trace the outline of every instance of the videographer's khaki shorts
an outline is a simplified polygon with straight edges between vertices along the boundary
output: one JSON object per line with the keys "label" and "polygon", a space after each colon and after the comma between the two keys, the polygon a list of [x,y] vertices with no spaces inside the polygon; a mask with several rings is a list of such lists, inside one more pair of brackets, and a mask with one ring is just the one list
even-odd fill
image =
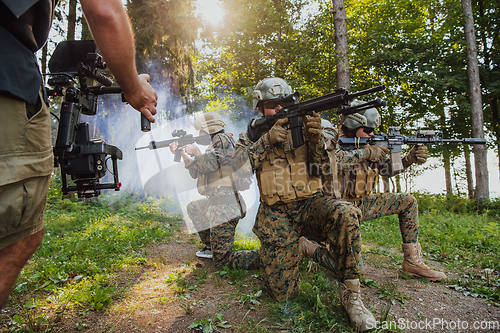
{"label": "videographer's khaki shorts", "polygon": [[50,176],[29,178],[16,183],[0,186],[0,249],[29,236],[43,229],[44,225],[44,211],[50,180]]}
{"label": "videographer's khaki shorts", "polygon": [[43,213],[49,185],[50,175],[53,169],[53,160],[50,125],[50,109],[40,99],[37,105],[31,105],[5,92],[0,92],[0,249],[43,229]]}

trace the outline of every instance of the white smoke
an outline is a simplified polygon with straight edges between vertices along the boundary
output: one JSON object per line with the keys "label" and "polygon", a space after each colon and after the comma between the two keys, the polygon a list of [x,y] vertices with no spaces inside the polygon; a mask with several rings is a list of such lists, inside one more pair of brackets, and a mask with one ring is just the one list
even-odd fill
{"label": "white smoke", "polygon": [[[142,195],[148,195],[171,198],[178,208],[170,214],[182,214],[189,228],[190,220],[186,212],[186,206],[190,201],[203,198],[197,191],[196,180],[192,179],[182,160],[179,164],[173,161],[174,156],[168,148],[134,150],[135,148],[148,146],[151,141],[160,141],[172,139],[172,130],[177,129],[182,129],[195,137],[199,135],[193,126],[195,118],[201,113],[189,114],[184,113],[186,108],[181,99],[175,96],[168,84],[151,83],[158,95],[157,113],[151,131],[146,133],[140,131],[140,113],[127,104],[121,102],[120,95],[104,95],[99,98],[97,116],[82,116],[82,121],[91,123],[91,138],[101,138],[108,144],[118,147],[123,153],[123,159],[118,161],[118,171],[119,179],[122,184],[121,190],[137,192]],[[226,124],[225,132],[233,134],[236,142],[240,133],[245,131],[250,118],[255,117],[255,112],[244,106],[238,105],[237,118],[231,110],[220,110]],[[249,233],[253,225],[258,205],[259,192],[254,178],[250,189],[240,193],[245,201],[247,208],[247,216],[241,220],[238,226],[239,231],[244,234]],[[100,182],[105,182],[113,178],[109,173]],[[198,145],[202,153],[207,147]],[[120,195],[121,191],[115,194]]]}

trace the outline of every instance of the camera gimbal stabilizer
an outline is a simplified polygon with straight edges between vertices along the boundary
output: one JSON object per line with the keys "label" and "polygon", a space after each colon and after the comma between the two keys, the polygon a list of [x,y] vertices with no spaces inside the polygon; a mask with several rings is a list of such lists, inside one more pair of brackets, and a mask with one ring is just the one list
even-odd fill
{"label": "camera gimbal stabilizer", "polygon": [[[71,192],[77,192],[79,198],[88,198],[98,196],[102,189],[113,189],[117,192],[121,186],[118,177],[118,170],[117,159],[122,159],[123,154],[119,148],[107,144],[101,140],[90,140],[89,123],[80,123],[81,114],[95,116],[97,111],[97,101],[99,95],[121,93],[121,87],[111,87],[113,82],[98,71],[106,69],[106,65],[97,51],[95,43],[91,41],[66,41],[58,44],[49,62],[50,78],[47,83],[54,89],[45,88],[49,97],[58,96],[64,96],[61,108],[57,138],[53,148],[55,160],[55,167],[60,167],[62,182],[62,191],[65,195]],[[114,170],[109,172],[114,176],[114,183],[100,183],[99,179],[105,176],[107,168],[107,161],[111,157]],[[67,176],[71,176],[75,185],[68,185]]]}

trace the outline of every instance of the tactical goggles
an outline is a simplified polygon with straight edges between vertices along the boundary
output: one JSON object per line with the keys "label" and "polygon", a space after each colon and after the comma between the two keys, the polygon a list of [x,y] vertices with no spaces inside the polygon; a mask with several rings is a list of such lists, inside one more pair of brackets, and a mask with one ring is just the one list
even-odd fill
{"label": "tactical goggles", "polygon": [[364,127],[363,130],[364,133],[369,134],[373,132],[374,132],[374,128],[366,127]]}
{"label": "tactical goggles", "polygon": [[271,100],[264,102],[264,108],[269,109],[275,109],[280,103],[278,101],[274,100]]}

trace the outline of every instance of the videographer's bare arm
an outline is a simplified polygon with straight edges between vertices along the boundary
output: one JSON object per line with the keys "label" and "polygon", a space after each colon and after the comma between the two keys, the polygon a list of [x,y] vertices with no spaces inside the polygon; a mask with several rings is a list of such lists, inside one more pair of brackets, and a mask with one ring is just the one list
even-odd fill
{"label": "videographer's bare arm", "polygon": [[135,63],[135,53],[134,40],[128,16],[121,0],[80,0],[82,8],[98,48],[109,68],[114,75],[117,82],[123,90],[127,101],[130,105],[143,114],[153,123],[156,112],[157,98],[156,93],[149,83],[149,75],[145,74],[138,75]]}

